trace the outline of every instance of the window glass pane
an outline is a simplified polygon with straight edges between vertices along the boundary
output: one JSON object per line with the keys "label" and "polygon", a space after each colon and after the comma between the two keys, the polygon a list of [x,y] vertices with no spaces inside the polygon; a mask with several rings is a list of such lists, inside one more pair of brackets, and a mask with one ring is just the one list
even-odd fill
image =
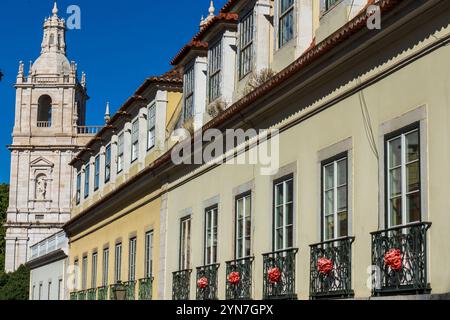
{"label": "window glass pane", "polygon": [[338,237],[343,237],[348,236],[348,216],[347,211],[343,211],[343,212],[338,213]]}
{"label": "window glass pane", "polygon": [[325,190],[328,190],[334,187],[334,164],[330,164],[330,165],[325,166],[324,178],[325,180],[324,182]]}
{"label": "window glass pane", "polygon": [[392,227],[397,226],[402,224],[402,199],[403,198],[400,197],[390,200],[390,211],[391,215],[390,219],[391,225]]}
{"label": "window glass pane", "polygon": [[338,161],[337,164],[337,174],[338,186],[346,185],[347,183],[347,159],[343,159],[345,160]]}
{"label": "window glass pane", "polygon": [[401,195],[402,188],[401,169],[402,168],[398,168],[390,171],[390,175],[389,180],[390,178],[390,192],[391,197],[395,197],[396,196]]}
{"label": "window glass pane", "polygon": [[276,250],[280,250],[283,249],[284,244],[283,243],[283,229],[281,228],[276,230]]}
{"label": "window glass pane", "polygon": [[409,192],[416,191],[420,189],[420,169],[419,162],[415,162],[406,166],[407,184],[407,192]]}
{"label": "window glass pane", "polygon": [[334,237],[334,215],[330,215],[326,217],[325,218],[325,240],[333,239]]}
{"label": "window glass pane", "polygon": [[286,185],[287,192],[286,199],[287,202],[292,202],[293,200],[293,180],[291,180],[287,182]]}
{"label": "window glass pane", "polygon": [[244,229],[243,222],[243,221],[244,220],[240,219],[238,221],[238,225],[237,236],[240,240],[243,236],[243,230],[244,232],[243,227]]}
{"label": "window glass pane", "polygon": [[286,235],[287,239],[286,248],[292,248],[293,246],[293,226],[288,226],[286,229]]}
{"label": "window glass pane", "polygon": [[389,142],[389,168],[392,168],[397,167],[401,165],[401,138],[399,137]]}
{"label": "window glass pane", "polygon": [[420,202],[421,202],[420,196],[420,192],[415,192],[415,193],[407,195],[407,197],[406,206],[408,223],[413,222],[417,222],[421,220],[421,212],[420,210],[421,206]]}
{"label": "window glass pane", "polygon": [[293,224],[293,203],[288,203],[290,204],[286,204],[286,210],[285,214],[287,215],[286,219],[287,223],[287,225],[289,225]]}
{"label": "window glass pane", "polygon": [[419,160],[419,135],[418,130],[407,135],[406,136],[406,150],[407,154],[406,156],[407,162],[416,161],[414,160]]}
{"label": "window glass pane", "polygon": [[325,208],[325,215],[332,215],[334,212],[334,191],[332,188],[332,190],[325,192],[324,206]]}
{"label": "window glass pane", "polygon": [[343,186],[337,189],[337,212],[343,211],[347,209],[347,186]]}
{"label": "window glass pane", "polygon": [[276,207],[275,212],[276,210],[276,217],[275,215],[276,220],[275,225],[277,228],[280,227],[282,227],[284,222],[283,213],[283,206],[278,206],[280,207]]}
{"label": "window glass pane", "polygon": [[284,12],[293,5],[294,1],[295,0],[281,0],[280,3],[280,10],[282,14]]}
{"label": "window glass pane", "polygon": [[248,195],[245,199],[245,214],[248,218],[249,217],[251,216],[251,197],[249,196]]}
{"label": "window glass pane", "polygon": [[278,206],[282,204],[283,200],[283,184],[278,184],[275,188],[275,205]]}

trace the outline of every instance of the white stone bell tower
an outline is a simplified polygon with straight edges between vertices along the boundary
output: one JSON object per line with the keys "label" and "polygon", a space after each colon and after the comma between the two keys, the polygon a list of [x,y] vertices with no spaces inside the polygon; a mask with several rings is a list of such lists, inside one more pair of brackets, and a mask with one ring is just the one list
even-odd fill
{"label": "white stone bell tower", "polygon": [[30,67],[28,75],[24,75],[24,64],[20,61],[16,85],[15,122],[13,132],[13,142],[9,147],[11,155],[10,200],[7,214],[6,255],[5,268],[7,272],[14,271],[30,257],[29,247],[60,230],[61,226],[70,218],[72,187],[72,171],[69,163],[72,159],[92,136],[94,129],[85,127],[85,119],[87,95],[85,74],[78,82],[76,64],[66,57],[65,21],[58,17],[58,9],[55,2],[51,17],[45,19],[41,55]]}

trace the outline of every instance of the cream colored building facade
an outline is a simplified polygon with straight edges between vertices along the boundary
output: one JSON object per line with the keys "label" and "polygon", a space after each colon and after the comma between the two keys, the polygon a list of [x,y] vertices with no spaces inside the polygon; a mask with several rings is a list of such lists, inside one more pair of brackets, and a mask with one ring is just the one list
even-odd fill
{"label": "cream colored building facade", "polygon": [[[74,160],[74,206],[71,219],[64,227],[70,238],[69,262],[77,267],[72,299],[105,299],[105,285],[109,286],[109,299],[117,297],[117,285],[125,287],[127,299],[315,299],[326,298],[355,299],[433,299],[450,298],[450,272],[442,267],[450,262],[450,253],[446,245],[450,229],[449,208],[445,189],[450,173],[448,135],[449,54],[450,6],[447,1],[401,1],[229,0],[217,14],[212,6],[199,31],[172,61],[179,78],[175,82],[162,81],[164,89],[155,89],[161,78],[143,85]],[[268,141],[271,159],[277,165],[269,174],[264,170],[268,163],[234,165],[221,163],[177,164],[173,162],[173,151],[184,144],[189,146],[207,129],[272,129]],[[161,113],[155,112],[156,151],[145,152],[152,123],[147,120],[154,101],[161,101]],[[244,158],[262,145],[256,135],[249,133],[249,141],[232,147],[229,151]],[[171,138],[174,131],[183,128],[196,133],[194,140],[186,139],[178,144]],[[141,277],[152,280],[152,295],[142,295],[136,283]],[[152,273],[148,274],[149,253],[146,238],[152,230],[154,234]],[[373,22],[380,15],[382,29],[373,29]],[[107,251],[108,263],[100,258]]]}

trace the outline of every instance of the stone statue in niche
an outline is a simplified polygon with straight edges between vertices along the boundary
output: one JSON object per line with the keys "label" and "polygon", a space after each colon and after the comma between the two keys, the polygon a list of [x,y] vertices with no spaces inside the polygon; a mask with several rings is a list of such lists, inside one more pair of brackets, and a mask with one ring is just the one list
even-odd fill
{"label": "stone statue in niche", "polygon": [[46,200],[47,190],[47,182],[45,178],[45,176],[41,175],[37,177],[36,184],[36,199],[39,200]]}

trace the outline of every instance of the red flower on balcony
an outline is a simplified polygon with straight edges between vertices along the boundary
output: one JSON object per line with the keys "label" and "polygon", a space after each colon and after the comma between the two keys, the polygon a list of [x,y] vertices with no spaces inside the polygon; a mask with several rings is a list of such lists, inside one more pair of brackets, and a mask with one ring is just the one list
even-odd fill
{"label": "red flower on balcony", "polygon": [[235,285],[239,284],[240,281],[240,279],[241,281],[239,272],[238,272],[234,271],[236,272],[231,272],[228,277],[228,282],[233,285]]}
{"label": "red flower on balcony", "polygon": [[331,259],[323,258],[319,258],[317,262],[317,268],[319,272],[319,273],[327,275],[334,269],[333,261]]}
{"label": "red flower on balcony", "polygon": [[281,273],[279,269],[280,268],[275,267],[268,270],[268,278],[270,283],[272,284],[276,284],[280,282],[281,278]]}
{"label": "red flower on balcony", "polygon": [[203,289],[207,288],[209,286],[209,282],[208,278],[204,277],[200,278],[197,282],[198,288]]}
{"label": "red flower on balcony", "polygon": [[384,258],[384,262],[386,266],[390,267],[393,271],[398,271],[402,269],[402,263],[401,250],[399,249],[391,249],[385,254]]}

